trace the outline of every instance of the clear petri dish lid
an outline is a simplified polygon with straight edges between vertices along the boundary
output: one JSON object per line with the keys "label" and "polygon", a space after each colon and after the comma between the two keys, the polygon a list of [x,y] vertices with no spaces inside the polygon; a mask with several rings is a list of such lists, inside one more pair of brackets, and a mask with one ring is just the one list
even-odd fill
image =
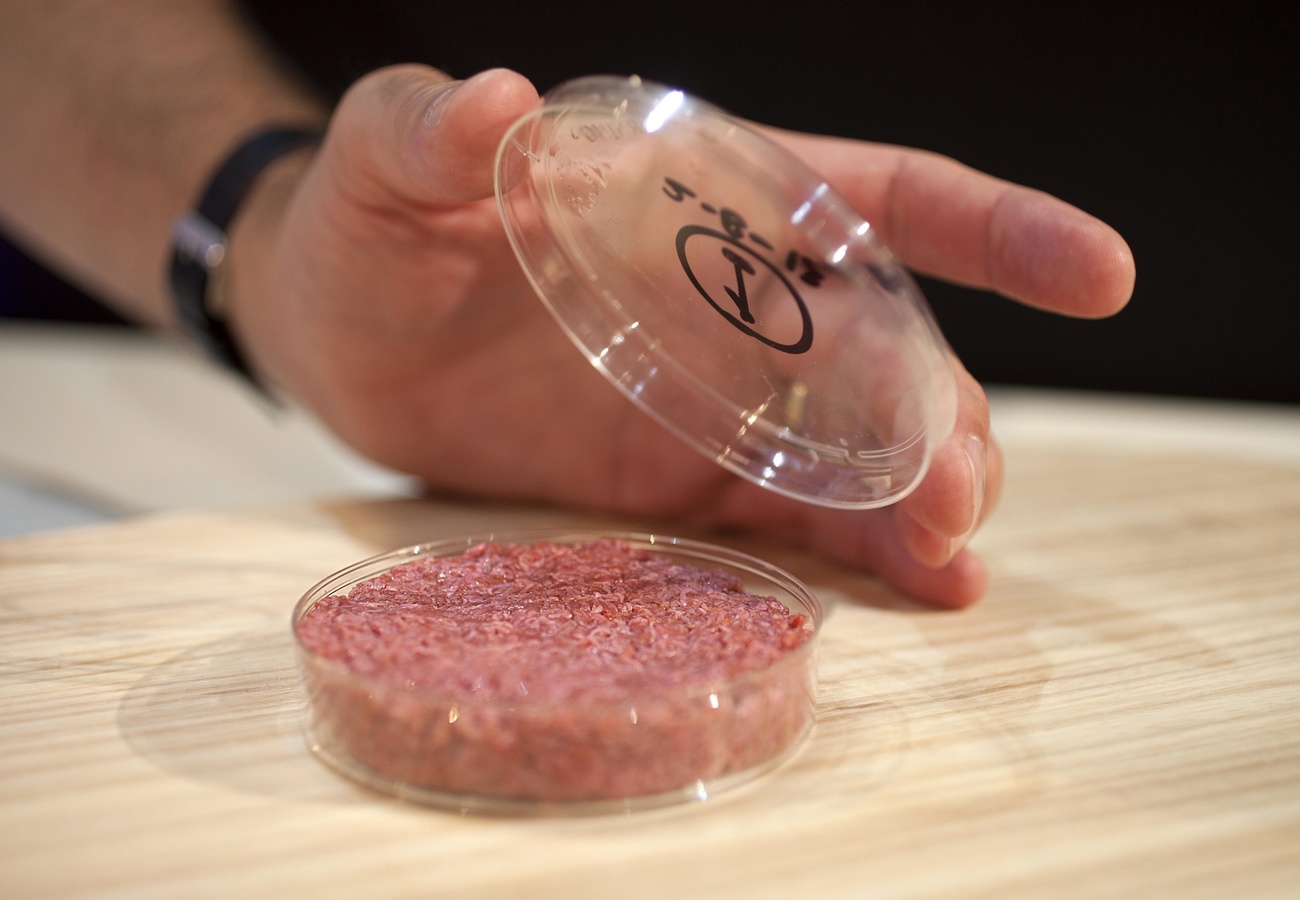
{"label": "clear petri dish lid", "polygon": [[955,415],[955,381],[946,349],[918,287],[865,220],[818,175],[785,150],[726,112],[677,90],[631,77],[590,77],[562,84],[508,131],[498,151],[495,190],[511,245],[541,299],[580,350],[628,398],[719,465],[764,487],[811,503],[838,508],[875,508],[899,500],[918,485],[938,444],[951,432]]}

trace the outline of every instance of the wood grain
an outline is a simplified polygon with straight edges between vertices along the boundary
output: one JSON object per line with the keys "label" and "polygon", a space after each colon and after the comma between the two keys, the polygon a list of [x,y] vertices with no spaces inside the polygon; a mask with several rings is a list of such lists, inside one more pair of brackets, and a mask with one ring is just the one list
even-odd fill
{"label": "wood grain", "polygon": [[1300,469],[1257,460],[1021,440],[1007,445],[1011,476],[1001,512],[978,541],[995,575],[988,600],[963,613],[930,611],[897,597],[870,578],[769,543],[720,539],[768,557],[808,581],[831,609],[822,639],[820,717],[813,737],[789,764],[745,789],[698,804],[645,814],[584,819],[469,819],[400,804],[345,784],[311,757],[299,733],[302,705],[287,624],[292,603],[317,579],[366,554],[437,536],[581,520],[558,512],[423,501],[347,502],[219,514],[168,515],[0,542],[0,896],[198,896],[787,896],[1296,896],[1300,866]]}

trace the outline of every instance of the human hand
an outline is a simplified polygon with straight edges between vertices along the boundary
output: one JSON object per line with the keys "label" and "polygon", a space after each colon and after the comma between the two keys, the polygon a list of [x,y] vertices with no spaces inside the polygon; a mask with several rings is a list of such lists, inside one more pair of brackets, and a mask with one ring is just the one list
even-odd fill
{"label": "human hand", "polygon": [[[521,76],[500,70],[483,73],[451,90],[434,69],[399,67],[373,73],[356,84],[335,111],[326,142],[305,171],[282,170],[232,237],[231,317],[258,371],[312,410],[345,441],[379,462],[419,476],[437,489],[766,530],[874,572],[908,594],[942,605],[965,606],[984,593],[988,575],[965,544],[996,503],[1002,481],[1002,458],[991,435],[984,392],[958,363],[959,405],[956,429],[938,450],[922,486],[894,507],[867,511],[830,510],[776,495],[727,473],[637,410],[589,367],[533,294],[508,245],[491,191],[495,146],[508,126],[537,103],[536,92]],[[932,154],[864,143],[771,132],[850,200],[906,264],[922,272],[994,290],[1033,305],[1071,315],[1103,316],[1121,308],[1131,291],[1134,265],[1122,238],[1098,221],[1044,194],[1006,184]]]}

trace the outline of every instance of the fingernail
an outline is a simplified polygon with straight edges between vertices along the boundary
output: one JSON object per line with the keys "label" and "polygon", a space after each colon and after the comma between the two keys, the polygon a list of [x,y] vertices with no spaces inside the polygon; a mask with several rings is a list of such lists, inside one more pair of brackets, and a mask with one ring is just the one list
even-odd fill
{"label": "fingernail", "polygon": [[955,552],[953,548],[953,539],[940,535],[929,529],[904,510],[900,510],[900,529],[904,542],[913,558],[927,568],[938,569],[948,564]]}
{"label": "fingernail", "polygon": [[974,535],[980,523],[980,517],[986,489],[986,463],[987,455],[985,443],[978,435],[970,434],[963,441],[962,448],[970,469],[970,481],[972,493],[971,502],[971,519],[968,528],[960,535],[949,541],[949,558],[956,555],[967,545]]}
{"label": "fingernail", "polygon": [[464,82],[459,80],[438,85],[430,89],[423,118],[424,127],[431,128],[439,123],[445,111],[448,100],[453,96],[456,91]]}
{"label": "fingernail", "polygon": [[986,474],[987,452],[983,439],[973,433],[964,438],[962,447],[971,471],[972,508],[971,529],[978,525],[986,490]]}
{"label": "fingernail", "polygon": [[962,537],[945,539],[942,554],[942,565],[947,565],[962,548],[964,542]]}

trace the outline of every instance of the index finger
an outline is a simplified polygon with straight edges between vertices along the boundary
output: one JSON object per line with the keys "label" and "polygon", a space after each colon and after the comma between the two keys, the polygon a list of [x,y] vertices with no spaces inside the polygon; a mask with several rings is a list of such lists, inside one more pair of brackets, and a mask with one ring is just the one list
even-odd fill
{"label": "index finger", "polygon": [[1032,306],[1072,316],[1096,318],[1120,311],[1132,294],[1136,271],[1132,254],[1125,240],[1106,223],[1048,194],[997,179],[938,154],[887,145],[769,130],[767,134],[802,158],[855,206],[906,265],[918,272],[973,287],[990,290]]}

